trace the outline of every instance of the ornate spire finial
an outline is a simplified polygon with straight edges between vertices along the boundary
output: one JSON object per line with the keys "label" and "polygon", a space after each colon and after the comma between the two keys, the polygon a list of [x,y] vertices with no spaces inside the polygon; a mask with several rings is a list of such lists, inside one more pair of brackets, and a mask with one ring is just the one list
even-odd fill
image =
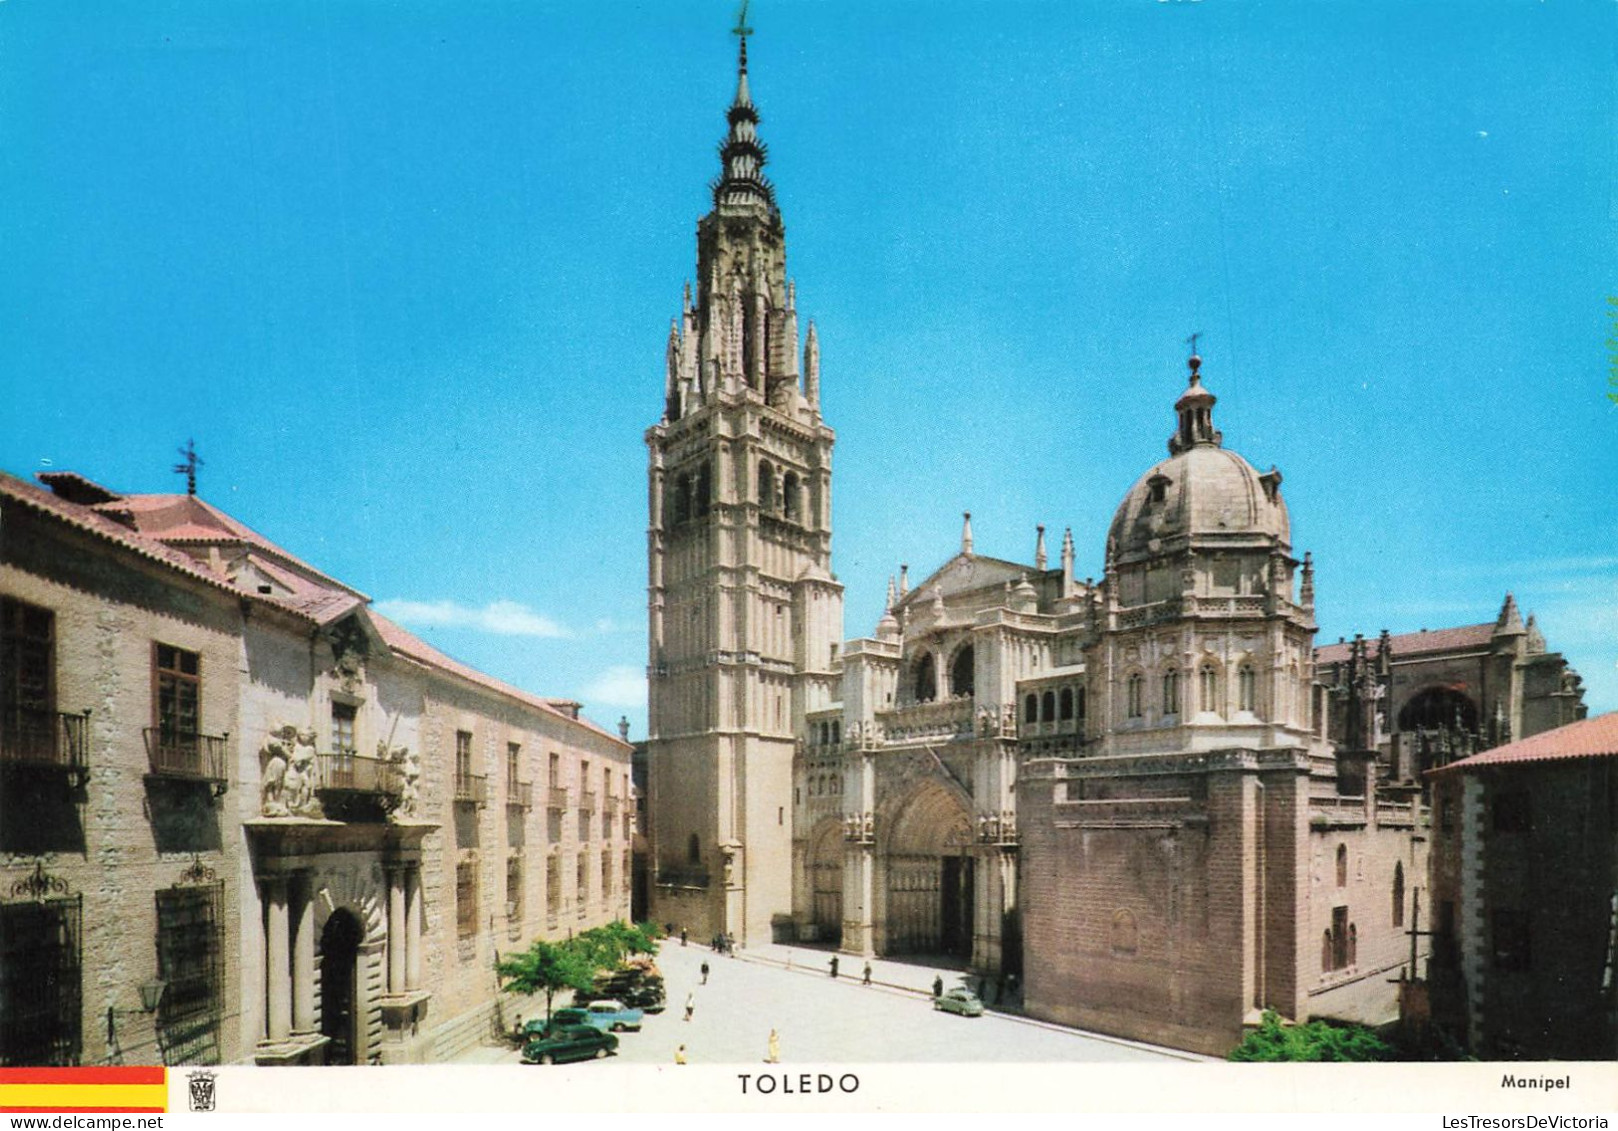
{"label": "ornate spire finial", "polygon": [[970,512],[963,512],[963,526],[961,540],[961,553],[968,555],[973,554],[973,539]]}
{"label": "ornate spire finial", "polygon": [[187,475],[187,496],[196,496],[196,471],[204,462],[196,453],[194,439],[188,439],[187,446],[177,450],[185,461],[172,467],[174,473]]}
{"label": "ornate spire finial", "polygon": [[1040,571],[1046,570],[1048,560],[1045,539],[1045,525],[1036,525],[1035,568]]}

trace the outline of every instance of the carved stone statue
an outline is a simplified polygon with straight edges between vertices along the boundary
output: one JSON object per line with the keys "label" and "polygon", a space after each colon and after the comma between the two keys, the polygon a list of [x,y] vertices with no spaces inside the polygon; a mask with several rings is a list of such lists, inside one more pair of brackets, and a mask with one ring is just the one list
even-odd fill
{"label": "carved stone statue", "polygon": [[[318,818],[323,816],[316,793],[316,758],[315,735],[312,730],[299,730],[286,726],[282,731],[284,742],[290,743],[289,764],[285,775],[283,796],[288,810],[292,815]],[[292,736],[290,740],[285,738],[289,731]]]}
{"label": "carved stone statue", "polygon": [[[284,795],[284,781],[290,762],[290,745],[284,742],[277,731],[260,751],[262,769],[261,778],[261,815],[268,817],[281,817],[289,815]],[[284,729],[296,731],[289,727]]]}
{"label": "carved stone statue", "polygon": [[389,763],[396,777],[399,801],[394,812],[395,816],[405,817],[414,816],[419,795],[420,764],[417,755],[406,747],[400,747],[389,750],[384,742],[378,742],[378,757]]}

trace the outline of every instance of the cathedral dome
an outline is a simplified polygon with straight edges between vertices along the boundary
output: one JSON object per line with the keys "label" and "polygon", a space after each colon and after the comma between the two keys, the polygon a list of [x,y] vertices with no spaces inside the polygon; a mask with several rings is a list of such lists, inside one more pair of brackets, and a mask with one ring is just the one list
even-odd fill
{"label": "cathedral dome", "polygon": [[1259,543],[1290,549],[1289,513],[1280,492],[1281,473],[1273,468],[1262,474],[1239,455],[1221,447],[1222,435],[1212,428],[1211,411],[1216,399],[1200,382],[1200,358],[1191,358],[1191,385],[1175,404],[1180,425],[1169,444],[1171,456],[1152,467],[1129,489],[1117,510],[1109,531],[1108,558],[1119,563],[1142,559],[1186,544],[1239,546]]}

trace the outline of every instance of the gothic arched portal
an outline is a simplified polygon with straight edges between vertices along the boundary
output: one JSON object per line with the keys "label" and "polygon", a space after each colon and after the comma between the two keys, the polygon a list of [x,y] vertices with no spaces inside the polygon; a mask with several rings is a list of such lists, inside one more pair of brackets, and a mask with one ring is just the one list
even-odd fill
{"label": "gothic arched portal", "polygon": [[971,822],[964,794],[935,776],[919,782],[896,807],[883,848],[886,877],[885,953],[941,953],[970,957],[973,931],[974,860],[971,854]]}
{"label": "gothic arched portal", "polygon": [[808,866],[811,897],[811,915],[818,941],[837,944],[841,941],[843,917],[843,846],[842,823],[833,817],[822,821],[811,838]]}

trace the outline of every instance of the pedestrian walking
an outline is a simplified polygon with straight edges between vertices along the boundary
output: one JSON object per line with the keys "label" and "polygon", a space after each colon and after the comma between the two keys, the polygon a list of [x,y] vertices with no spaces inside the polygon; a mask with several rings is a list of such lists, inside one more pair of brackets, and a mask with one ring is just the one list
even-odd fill
{"label": "pedestrian walking", "polygon": [[695,1006],[694,993],[690,993],[687,998],[684,1010],[684,1020],[688,1022],[692,1020]]}
{"label": "pedestrian walking", "polygon": [[932,988],[933,998],[937,999],[942,997],[944,985],[941,976],[935,976]]}
{"label": "pedestrian walking", "polygon": [[862,979],[862,984],[868,987],[871,983],[872,973],[872,967],[870,962],[866,961],[863,966]]}
{"label": "pedestrian walking", "polygon": [[680,1044],[677,1048],[674,1055],[674,1063],[677,1065],[683,1065],[687,1064],[686,1053],[686,1045]]}
{"label": "pedestrian walking", "polygon": [[833,955],[830,959],[829,965],[830,977],[835,980],[838,976],[839,960],[837,956]]}
{"label": "pedestrian walking", "polygon": [[701,965],[700,969],[701,977],[701,984],[706,985],[708,981],[710,970],[709,963],[705,960]]}
{"label": "pedestrian walking", "polygon": [[680,942],[682,947],[687,946],[687,930],[683,926],[680,931]]}
{"label": "pedestrian walking", "polygon": [[768,1052],[767,1063],[774,1064],[779,1063],[779,1038],[777,1030],[772,1028],[769,1035],[768,1042]]}

